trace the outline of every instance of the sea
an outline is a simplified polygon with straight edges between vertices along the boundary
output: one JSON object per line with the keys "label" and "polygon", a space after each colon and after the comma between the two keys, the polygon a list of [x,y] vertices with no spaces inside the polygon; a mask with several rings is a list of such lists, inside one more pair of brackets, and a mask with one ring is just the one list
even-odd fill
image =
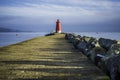
{"label": "sea", "polygon": [[[8,46],[9,45],[14,44],[27,40],[38,37],[43,36],[48,33],[50,32],[3,32],[1,33],[0,34],[0,47]],[[101,38],[100,37],[114,40],[120,40],[120,32],[71,32],[69,33],[73,33],[83,36],[88,36],[97,38]]]}
{"label": "sea", "polygon": [[43,36],[48,33],[46,32],[1,32],[0,35],[0,47],[8,46],[9,45],[18,43],[24,41],[34,38],[38,37]]}

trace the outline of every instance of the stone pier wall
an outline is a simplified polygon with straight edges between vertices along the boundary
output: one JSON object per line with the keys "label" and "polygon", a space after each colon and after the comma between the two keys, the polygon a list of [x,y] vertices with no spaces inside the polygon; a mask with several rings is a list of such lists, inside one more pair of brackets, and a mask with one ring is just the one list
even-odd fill
{"label": "stone pier wall", "polygon": [[76,49],[77,49],[89,58],[89,60],[90,60],[97,66],[101,69],[108,75],[109,75],[111,80],[120,80],[120,46],[119,41],[115,40],[108,39],[102,38],[97,39],[97,38],[85,36],[78,35],[70,33],[68,33],[65,35],[65,39],[67,39],[70,44],[71,42]]}

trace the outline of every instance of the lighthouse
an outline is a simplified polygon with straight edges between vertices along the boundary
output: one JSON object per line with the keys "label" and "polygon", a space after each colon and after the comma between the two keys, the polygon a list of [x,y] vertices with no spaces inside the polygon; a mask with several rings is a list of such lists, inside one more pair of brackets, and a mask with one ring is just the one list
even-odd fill
{"label": "lighthouse", "polygon": [[55,29],[56,33],[61,33],[62,32],[61,29],[61,24],[59,19],[57,19],[56,26],[56,31]]}

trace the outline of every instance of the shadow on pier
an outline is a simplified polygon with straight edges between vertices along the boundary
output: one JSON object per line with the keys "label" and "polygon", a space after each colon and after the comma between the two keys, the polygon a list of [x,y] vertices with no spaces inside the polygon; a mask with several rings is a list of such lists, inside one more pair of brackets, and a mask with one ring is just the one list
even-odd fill
{"label": "shadow on pier", "polygon": [[5,54],[0,54],[1,55],[0,60],[0,66],[1,64],[0,73],[0,79],[3,80],[109,80],[108,76],[107,76],[98,68],[85,56],[81,53],[74,49],[74,47],[65,40],[63,34],[57,34],[57,35],[39,38],[34,39],[29,41],[26,42],[28,43],[20,43],[26,45],[13,45],[6,48],[1,52],[0,53],[4,53],[10,51],[4,55]]}

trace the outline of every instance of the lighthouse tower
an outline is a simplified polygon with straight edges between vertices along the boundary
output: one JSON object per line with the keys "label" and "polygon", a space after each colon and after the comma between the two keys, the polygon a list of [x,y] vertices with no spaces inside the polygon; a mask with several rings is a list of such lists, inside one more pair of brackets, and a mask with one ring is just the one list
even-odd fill
{"label": "lighthouse tower", "polygon": [[62,32],[61,29],[61,24],[59,19],[57,19],[56,26],[56,33],[61,33]]}

